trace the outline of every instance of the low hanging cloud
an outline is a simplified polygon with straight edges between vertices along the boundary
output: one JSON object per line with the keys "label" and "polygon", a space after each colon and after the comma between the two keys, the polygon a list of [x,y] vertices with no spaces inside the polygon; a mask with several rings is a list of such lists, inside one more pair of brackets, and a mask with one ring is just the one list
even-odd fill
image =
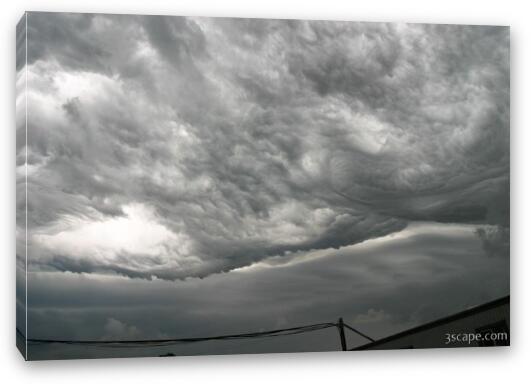
{"label": "low hanging cloud", "polygon": [[487,256],[492,257],[508,257],[510,253],[510,232],[508,228],[500,226],[496,226],[494,227],[482,227],[477,229],[477,234],[482,242],[483,248]]}
{"label": "low hanging cloud", "polygon": [[[341,247],[402,230],[411,220],[490,225],[509,228],[509,29],[497,27],[278,20],[30,13],[27,68],[28,88],[28,261],[31,268],[81,272],[113,272],[133,277],[175,279],[233,270],[267,258],[303,251]],[[23,167],[26,153],[23,140],[18,140],[17,165]],[[20,171],[19,192],[25,187]],[[24,128],[19,121],[18,136]]]}
{"label": "low hanging cloud", "polygon": [[138,339],[141,335],[141,331],[135,326],[129,325],[118,320],[113,318],[108,318],[104,328],[105,333],[101,340],[133,340]]}
{"label": "low hanging cloud", "polygon": [[[335,250],[320,250],[270,258],[227,273],[212,275],[204,279],[188,279],[181,281],[130,279],[119,276],[89,274],[29,272],[28,318],[30,337],[56,339],[85,340],[112,339],[155,339],[209,336],[261,331],[315,323],[335,321],[340,317],[348,324],[376,339],[404,330],[497,298],[509,292],[509,264],[506,259],[495,257],[486,258],[475,225],[461,224],[417,223],[400,232]],[[337,350],[340,346],[336,328],[287,337],[185,344],[167,347],[160,353],[153,349],[134,348],[134,354],[158,355],[170,352],[177,354],[207,354],[237,352],[271,352]],[[42,356],[51,351],[64,357],[85,356],[89,353],[119,355],[128,353],[122,348],[78,348],[73,350],[56,346],[36,345],[31,352]],[[365,343],[364,339],[347,332],[349,348]]]}

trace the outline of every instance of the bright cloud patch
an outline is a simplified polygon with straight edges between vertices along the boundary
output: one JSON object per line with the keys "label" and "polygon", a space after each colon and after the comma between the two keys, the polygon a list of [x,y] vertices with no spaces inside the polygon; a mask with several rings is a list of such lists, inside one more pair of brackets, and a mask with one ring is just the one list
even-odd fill
{"label": "bright cloud patch", "polygon": [[125,270],[141,273],[149,273],[151,268],[155,272],[157,268],[190,268],[199,261],[190,255],[191,241],[189,237],[182,233],[175,233],[160,223],[153,209],[140,204],[133,204],[122,207],[124,216],[87,218],[64,217],[50,229],[51,233],[45,234],[34,234],[32,240],[48,251],[52,259],[65,258],[79,262],[90,259],[97,267],[105,269],[112,265],[116,265]]}

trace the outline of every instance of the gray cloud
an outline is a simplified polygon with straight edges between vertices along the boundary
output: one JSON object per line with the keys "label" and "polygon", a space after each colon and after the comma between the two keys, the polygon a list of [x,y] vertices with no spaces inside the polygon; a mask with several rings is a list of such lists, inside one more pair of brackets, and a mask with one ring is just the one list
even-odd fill
{"label": "gray cloud", "polygon": [[[376,338],[447,315],[501,296],[509,291],[508,265],[503,258],[485,258],[481,240],[476,235],[474,225],[412,225],[400,233],[335,250],[301,252],[284,257],[271,258],[247,267],[227,273],[211,275],[203,279],[192,278],[174,282],[159,280],[150,281],[111,276],[32,272],[28,284],[30,289],[28,320],[31,337],[78,339],[98,339],[102,337],[140,338],[190,337],[259,331],[335,320],[341,316],[350,324]],[[110,350],[103,348],[73,349],[59,345],[32,347],[35,358],[53,354],[63,359],[84,356],[149,355],[167,353],[188,354],[338,350],[339,342],[336,329],[331,329],[295,337],[235,342],[215,342],[175,346],[158,349]],[[349,334],[349,346],[361,345],[365,341]]]}
{"label": "gray cloud", "polygon": [[476,232],[482,242],[483,248],[486,254],[490,257],[508,257],[510,253],[510,233],[508,228],[500,226],[496,226],[496,227],[478,228]]}
{"label": "gray cloud", "polygon": [[[509,226],[509,29],[500,27],[442,26],[400,24],[194,18],[172,17],[30,13],[28,49],[28,125],[29,261],[33,269],[94,273],[111,272],[133,277],[175,279],[233,270],[275,256],[301,251],[336,248],[397,232],[413,220]],[[110,229],[123,238],[133,226],[139,240],[128,245],[119,239],[102,239]],[[84,251],[74,247],[80,238],[86,241]]]}

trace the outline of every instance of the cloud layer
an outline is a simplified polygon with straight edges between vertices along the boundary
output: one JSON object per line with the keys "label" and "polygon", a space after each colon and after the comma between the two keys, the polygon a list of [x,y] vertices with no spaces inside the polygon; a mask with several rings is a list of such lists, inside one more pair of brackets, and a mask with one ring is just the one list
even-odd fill
{"label": "cloud layer", "polygon": [[[91,340],[106,339],[157,339],[177,337],[199,337],[276,329],[315,323],[335,321],[341,316],[350,325],[375,338],[379,338],[465,309],[505,295],[509,290],[509,264],[505,258],[485,256],[481,239],[475,235],[475,225],[435,224],[413,224],[403,231],[336,250],[304,252],[284,257],[275,257],[223,274],[215,274],[203,279],[189,279],[173,282],[162,280],[129,279],[124,277],[87,274],[30,272],[28,321],[30,337]],[[177,354],[257,353],[271,352],[339,350],[340,344],[336,328],[293,336],[243,341],[217,341],[158,348],[85,348],[56,345],[32,345],[30,352],[34,358],[60,358],[155,355],[171,352]],[[367,341],[348,331],[348,344],[351,348]]]}
{"label": "cloud layer", "polygon": [[[341,247],[400,231],[413,220],[498,226],[500,232],[478,232],[486,247],[495,251],[509,225],[509,39],[508,28],[467,26],[276,20],[30,13],[28,17],[28,64],[26,68],[28,79],[28,255],[31,269],[82,272],[113,272],[133,277],[177,279],[233,270],[276,256],[288,257],[292,253]],[[19,176],[23,174],[26,150],[23,139],[18,141]]]}

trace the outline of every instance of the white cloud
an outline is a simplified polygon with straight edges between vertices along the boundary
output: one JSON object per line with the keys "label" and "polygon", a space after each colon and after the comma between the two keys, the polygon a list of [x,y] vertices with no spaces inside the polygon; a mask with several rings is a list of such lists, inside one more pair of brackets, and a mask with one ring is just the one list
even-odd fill
{"label": "white cloud", "polygon": [[53,255],[60,255],[75,259],[91,259],[97,265],[115,264],[127,268],[143,270],[152,266],[154,258],[157,263],[168,267],[193,264],[198,260],[190,255],[192,244],[191,239],[184,233],[175,233],[159,222],[158,218],[153,208],[145,205],[136,203],[127,205],[122,207],[124,215],[116,217],[106,217],[84,218],[65,216],[60,219],[51,230],[47,229],[50,233],[35,233],[32,237],[33,241],[47,250]]}

